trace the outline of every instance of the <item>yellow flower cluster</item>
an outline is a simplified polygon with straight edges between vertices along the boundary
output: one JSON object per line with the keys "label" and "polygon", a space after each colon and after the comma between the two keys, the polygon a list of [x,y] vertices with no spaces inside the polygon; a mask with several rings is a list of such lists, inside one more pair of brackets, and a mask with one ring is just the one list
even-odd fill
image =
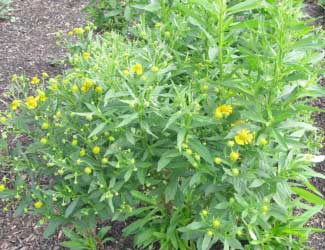
{"label": "yellow flower cluster", "polygon": [[134,73],[135,73],[139,76],[141,76],[143,73],[143,68],[141,64],[138,63],[134,65],[131,67],[131,72]]}
{"label": "yellow flower cluster", "polygon": [[228,116],[233,113],[233,108],[232,106],[227,104],[223,104],[223,105],[218,106],[215,111],[215,118],[220,119],[224,117],[222,116]]}
{"label": "yellow flower cluster", "polygon": [[72,32],[73,32],[72,35],[74,33],[78,35],[83,35],[85,31],[82,27],[78,27],[74,28]]}
{"label": "yellow flower cluster", "polygon": [[252,133],[247,129],[243,129],[239,131],[235,137],[235,140],[238,145],[244,145],[251,144],[253,140],[254,137]]}
{"label": "yellow flower cluster", "polygon": [[236,161],[239,160],[240,156],[239,152],[232,151],[230,154],[230,158],[232,161]]}
{"label": "yellow flower cluster", "polygon": [[88,175],[92,173],[92,168],[90,167],[86,167],[84,170],[84,172]]}
{"label": "yellow flower cluster", "polygon": [[40,82],[40,80],[37,76],[33,76],[35,77],[32,77],[31,82],[31,84],[36,85]]}
{"label": "yellow flower cluster", "polygon": [[81,91],[83,92],[87,92],[94,84],[95,83],[91,80],[85,80],[83,83],[82,88],[81,86]]}
{"label": "yellow flower cluster", "polygon": [[4,184],[0,184],[0,192],[2,192],[6,190],[6,186]]}
{"label": "yellow flower cluster", "polygon": [[36,95],[36,99],[42,102],[45,102],[47,100],[47,96],[46,95],[43,91],[39,91],[37,97]]}
{"label": "yellow flower cluster", "polygon": [[37,98],[34,97],[34,96],[31,96],[27,97],[27,98],[25,103],[27,108],[31,110],[36,108],[38,106],[38,102]]}
{"label": "yellow flower cluster", "polygon": [[90,57],[90,53],[86,52],[84,52],[83,55],[83,59],[88,60]]}
{"label": "yellow flower cluster", "polygon": [[43,202],[42,201],[38,201],[34,203],[34,207],[37,209],[39,209],[43,206]]}
{"label": "yellow flower cluster", "polygon": [[101,150],[102,149],[98,146],[94,146],[96,147],[93,147],[92,152],[95,154],[99,154]]}
{"label": "yellow flower cluster", "polygon": [[20,107],[21,101],[19,100],[13,100],[11,104],[11,106],[12,110],[16,110]]}

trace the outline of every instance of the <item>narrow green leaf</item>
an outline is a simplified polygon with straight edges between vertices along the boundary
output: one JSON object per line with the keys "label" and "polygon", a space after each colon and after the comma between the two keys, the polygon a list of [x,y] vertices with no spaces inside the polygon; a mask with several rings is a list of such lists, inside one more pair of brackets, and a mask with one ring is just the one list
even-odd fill
{"label": "narrow green leaf", "polygon": [[325,200],[323,198],[316,195],[305,190],[301,188],[295,187],[291,187],[292,192],[293,192],[297,194],[302,198],[311,203],[317,205],[325,205]]}
{"label": "narrow green leaf", "polygon": [[200,155],[203,159],[207,161],[208,163],[213,164],[213,157],[212,157],[208,148],[200,143],[200,141],[192,139],[192,140],[189,141],[189,144],[190,148]]}
{"label": "narrow green leaf", "polygon": [[79,202],[79,198],[78,198],[74,200],[69,204],[69,205],[65,211],[65,218],[67,218],[73,213]]}
{"label": "narrow green leaf", "polygon": [[106,123],[102,122],[104,123],[101,123],[98,125],[96,127],[89,135],[88,138],[90,138],[97,135],[98,133],[102,132],[105,127]]}
{"label": "narrow green leaf", "polygon": [[147,203],[151,204],[156,205],[156,200],[153,198],[149,197],[146,195],[138,191],[132,190],[131,193],[132,196],[137,199],[141,201],[147,202]]}
{"label": "narrow green leaf", "polygon": [[260,0],[248,0],[241,2],[228,8],[228,12],[229,14],[233,14],[244,11],[260,8],[264,6],[265,2],[266,1]]}

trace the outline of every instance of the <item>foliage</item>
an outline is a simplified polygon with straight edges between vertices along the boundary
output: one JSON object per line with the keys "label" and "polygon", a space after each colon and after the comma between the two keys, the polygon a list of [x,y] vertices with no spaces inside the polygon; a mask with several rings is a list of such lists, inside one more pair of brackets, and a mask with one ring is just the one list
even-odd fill
{"label": "foliage", "polygon": [[9,10],[9,6],[11,2],[11,0],[0,0],[0,19],[4,19],[6,16]]}
{"label": "foliage", "polygon": [[132,20],[134,20],[135,16],[139,15],[139,11],[133,8],[131,8],[131,4],[139,5],[143,4],[147,4],[151,1],[147,0],[125,0],[121,1],[113,0],[91,0],[87,7],[85,9],[89,16],[93,19],[94,23],[98,28],[103,29],[118,29],[125,30],[128,23]]}
{"label": "foliage", "polygon": [[[49,221],[48,235],[62,224],[70,223],[80,228],[93,229],[99,221],[132,219],[133,223],[124,229],[124,235],[135,235],[135,245],[140,249],[153,249],[158,242],[161,249],[188,249],[207,250],[219,241],[226,249],[303,249],[309,233],[317,230],[303,225],[324,206],[324,199],[314,186],[308,182],[310,177],[324,177],[310,168],[319,157],[314,156],[321,144],[321,132],[312,125],[311,113],[320,109],[309,106],[311,100],[325,95],[325,89],[317,85],[323,54],[324,41],[322,31],[308,25],[301,19],[300,1],[233,1],[192,0],[184,2],[174,0],[172,4],[162,4],[156,9],[141,8],[146,11],[132,30],[133,39],[129,40],[113,31],[94,38],[91,28],[76,28],[70,35],[77,34],[78,41],[68,41],[72,69],[61,76],[49,79],[34,77],[31,81],[15,76],[10,94],[14,100],[1,117],[4,128],[1,145],[5,154],[1,163],[10,166],[17,180],[4,179],[0,198],[20,200],[17,213],[30,212],[43,216],[42,222]],[[292,214],[297,207],[303,212],[299,215]]]}
{"label": "foliage", "polygon": [[75,250],[104,250],[104,243],[105,243],[112,240],[111,236],[105,238],[105,236],[110,229],[110,227],[104,227],[96,234],[91,231],[85,231],[84,228],[79,228],[77,229],[78,233],[76,233],[69,229],[65,228],[63,229],[64,233],[70,240],[65,242],[61,243],[61,245],[67,248]]}

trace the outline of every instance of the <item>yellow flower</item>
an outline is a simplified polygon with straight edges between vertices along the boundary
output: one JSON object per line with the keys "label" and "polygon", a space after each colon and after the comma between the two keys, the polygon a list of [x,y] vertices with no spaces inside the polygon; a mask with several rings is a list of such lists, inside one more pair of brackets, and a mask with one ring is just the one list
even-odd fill
{"label": "yellow flower", "polygon": [[43,202],[42,201],[38,201],[34,203],[34,207],[38,209],[39,209],[43,206]]}
{"label": "yellow flower", "polygon": [[42,129],[43,129],[45,130],[49,128],[49,124],[46,122],[45,121],[42,125]]}
{"label": "yellow flower", "polygon": [[192,153],[193,153],[191,149],[186,149],[186,154],[188,155],[192,155]]}
{"label": "yellow flower", "polygon": [[156,29],[157,28],[161,28],[162,27],[162,23],[158,22],[155,24]]}
{"label": "yellow flower", "polygon": [[36,96],[37,100],[40,100],[41,102],[45,102],[47,99],[46,95],[43,91],[39,91],[38,94],[37,98]]}
{"label": "yellow flower", "polygon": [[218,106],[215,111],[215,116],[217,119],[221,119],[224,115],[227,116],[231,114],[232,114],[233,110],[233,107],[232,106],[227,104],[223,104],[223,105]]}
{"label": "yellow flower", "polygon": [[50,87],[50,88],[52,91],[56,91],[58,88],[58,84],[56,83],[52,83]]}
{"label": "yellow flower", "polygon": [[201,215],[205,217],[206,216],[208,216],[209,212],[207,209],[205,209],[201,211]]}
{"label": "yellow flower", "polygon": [[84,172],[88,175],[92,173],[92,168],[90,167],[86,167],[84,170]]}
{"label": "yellow flower", "polygon": [[31,96],[27,97],[27,98],[25,103],[28,109],[32,109],[31,110],[36,108],[38,104],[38,102],[36,98],[32,96]]}
{"label": "yellow flower", "polygon": [[243,129],[239,131],[235,137],[235,140],[237,144],[242,145],[246,145],[252,143],[254,135],[253,137],[253,134],[247,129]]}
{"label": "yellow flower", "polygon": [[0,184],[0,192],[2,192],[6,190],[6,186],[4,184]]}
{"label": "yellow flower", "polygon": [[240,170],[238,168],[234,168],[231,170],[233,175],[236,176],[238,176],[240,174]]}
{"label": "yellow flower", "polygon": [[103,92],[103,88],[101,86],[97,86],[95,89],[95,92],[100,94],[101,93]]}
{"label": "yellow flower", "polygon": [[232,161],[236,161],[239,160],[240,156],[239,152],[235,152],[233,150],[230,154],[230,158]]}
{"label": "yellow flower", "polygon": [[221,223],[220,220],[216,219],[214,219],[212,223],[213,227],[216,228],[220,227]]}
{"label": "yellow flower", "polygon": [[94,146],[92,150],[93,153],[95,154],[99,154],[101,150],[99,146]]}
{"label": "yellow flower", "polygon": [[46,137],[43,137],[43,139],[42,137],[40,141],[42,145],[43,143],[44,145],[48,143],[48,139]]}
{"label": "yellow flower", "polygon": [[86,61],[87,60],[90,58],[90,53],[86,52],[83,53],[83,57]]}
{"label": "yellow flower", "polygon": [[143,69],[142,65],[138,63],[138,64],[133,65],[131,68],[132,73],[136,73],[139,77],[140,76],[143,74]]}
{"label": "yellow flower", "polygon": [[214,233],[213,232],[212,230],[208,230],[207,233],[208,236],[212,237]]}
{"label": "yellow flower", "polygon": [[259,143],[261,146],[264,146],[268,144],[268,141],[264,138],[262,138]]}
{"label": "yellow flower", "polygon": [[79,154],[81,157],[85,156],[86,152],[86,150],[85,149],[81,149]]}
{"label": "yellow flower", "polygon": [[95,83],[91,80],[85,80],[81,88],[82,93],[83,92],[87,92],[93,85]]}
{"label": "yellow flower", "polygon": [[4,123],[8,120],[7,119],[5,116],[2,116],[0,119],[1,122]]}
{"label": "yellow flower", "polygon": [[201,90],[205,92],[209,90],[209,85],[205,84],[201,87]]}
{"label": "yellow flower", "polygon": [[151,69],[151,70],[153,73],[157,73],[159,70],[160,69],[156,66],[152,66]]}
{"label": "yellow flower", "polygon": [[74,139],[73,141],[72,139],[71,145],[76,146],[78,144],[78,140]]}
{"label": "yellow flower", "polygon": [[80,27],[81,28],[76,27],[78,28],[74,28],[73,31],[75,34],[79,35],[83,35],[84,33],[84,29]]}
{"label": "yellow flower", "polygon": [[19,100],[13,100],[11,104],[11,106],[12,110],[16,110],[20,107],[21,101]]}
{"label": "yellow flower", "polygon": [[71,88],[71,91],[74,93],[78,92],[79,89],[77,85],[73,85]]}
{"label": "yellow flower", "polygon": [[269,211],[269,207],[267,205],[263,205],[262,207],[262,211],[265,213],[267,213]]}
{"label": "yellow flower", "polygon": [[16,74],[12,75],[11,81],[12,80],[13,81],[17,81],[18,78]]}
{"label": "yellow flower", "polygon": [[40,82],[40,80],[37,76],[33,76],[35,77],[32,77],[31,82],[31,84],[36,85]]}
{"label": "yellow flower", "polygon": [[215,157],[214,160],[215,164],[217,164],[218,165],[222,163],[222,162],[221,158],[217,157]]}
{"label": "yellow flower", "polygon": [[128,70],[124,70],[123,73],[125,77],[126,75],[126,77],[130,75],[130,72]]}
{"label": "yellow flower", "polygon": [[233,147],[235,143],[233,142],[235,141],[230,140],[232,141],[228,141],[227,144],[228,147]]}
{"label": "yellow flower", "polygon": [[103,157],[101,161],[102,163],[103,164],[108,164],[109,161],[108,158],[104,157],[104,159]]}

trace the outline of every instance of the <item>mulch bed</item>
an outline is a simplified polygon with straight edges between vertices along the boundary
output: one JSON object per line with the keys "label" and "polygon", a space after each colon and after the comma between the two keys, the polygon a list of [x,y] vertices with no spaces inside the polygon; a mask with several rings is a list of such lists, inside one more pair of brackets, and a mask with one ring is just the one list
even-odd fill
{"label": "mulch bed", "polygon": [[[0,91],[7,87],[13,74],[23,74],[30,77],[46,72],[51,76],[61,73],[67,66],[65,62],[66,51],[62,48],[56,45],[56,32],[60,30],[64,31],[68,31],[75,27],[82,26],[85,22],[84,13],[81,12],[87,1],[73,0],[14,0],[11,6],[12,10],[8,17],[8,20],[0,21]],[[0,250],[59,250],[64,249],[58,245],[65,239],[61,230],[49,239],[44,239],[42,235],[45,227],[37,225],[39,219],[30,215],[25,215],[15,218],[13,214],[15,207],[12,205],[7,213],[2,211],[3,204],[0,201]],[[132,238],[125,239],[121,238],[121,233],[124,223],[113,223],[111,235],[117,240],[111,244],[104,250],[132,250]],[[325,10],[316,5],[312,0],[307,1],[306,11],[312,16],[318,17],[314,24],[325,26]],[[311,237],[309,245],[315,250],[325,250],[325,233],[320,234],[315,234]],[[316,227],[325,229],[325,214],[319,214],[312,219],[309,224]],[[325,113],[315,115],[315,123],[325,131]],[[325,180],[313,178],[312,182],[325,196]],[[325,108],[325,98],[320,98],[313,104],[321,108]],[[314,168],[325,175],[325,163],[323,162]],[[321,152],[325,155],[325,148]],[[321,84],[325,85],[324,79]]]}

